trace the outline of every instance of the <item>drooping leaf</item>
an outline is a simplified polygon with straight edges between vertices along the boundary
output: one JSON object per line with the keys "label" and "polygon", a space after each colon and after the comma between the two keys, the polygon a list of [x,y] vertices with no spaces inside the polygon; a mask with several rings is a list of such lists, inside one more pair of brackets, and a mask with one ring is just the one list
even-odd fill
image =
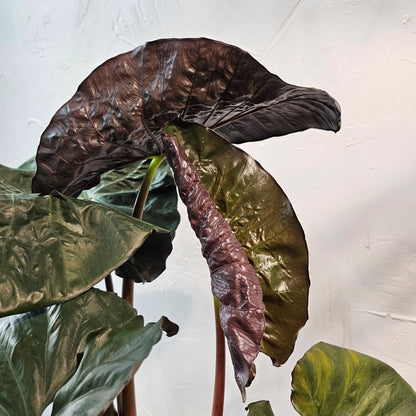
{"label": "drooping leaf", "polygon": [[113,294],[93,289],[68,302],[32,312],[0,319],[0,370],[2,387],[0,391],[0,414],[6,416],[39,415],[56,397],[52,414],[61,416],[68,415],[96,415],[107,407],[131,377],[149,353],[153,345],[160,340],[163,320],[143,326],[143,320],[128,303]]}
{"label": "drooping leaf", "polygon": [[[10,185],[8,174],[0,177],[0,316],[32,310],[70,299],[87,290],[128,259],[139,247],[145,251],[147,247],[158,246],[158,250],[152,250],[148,273],[153,274],[149,278],[162,272],[165,267],[165,261],[172,248],[170,233],[122,213],[93,202],[79,200],[59,195],[46,197],[21,192],[14,186],[15,180]],[[1,168],[0,173],[11,172],[13,178],[25,175],[23,171]],[[18,184],[23,190],[26,186]]]}
{"label": "drooping leaf", "polygon": [[416,394],[409,384],[400,377],[395,370],[383,362],[371,357],[351,350],[321,342],[311,348],[297,364],[292,375],[292,402],[297,411],[303,416],[342,416],[346,415],[363,416],[403,416],[416,415]]}
{"label": "drooping leaf", "polygon": [[266,325],[261,347],[262,352],[271,357],[275,365],[279,365],[286,361],[293,349],[299,329],[305,324],[308,316],[307,311],[309,282],[308,271],[308,254],[304,234],[300,224],[287,197],[273,178],[252,158],[244,152],[203,127],[183,122],[167,125],[166,132],[177,138],[201,176],[202,182],[245,250],[258,275],[262,287],[265,310]]}
{"label": "drooping leaf", "polygon": [[244,397],[244,389],[249,380],[251,368],[260,348],[260,343],[264,329],[264,306],[262,300],[262,291],[255,271],[249,262],[242,246],[235,237],[228,224],[218,211],[208,192],[201,183],[199,175],[188,159],[178,142],[173,136],[165,135],[163,139],[167,159],[172,168],[181,198],[187,207],[190,223],[201,243],[203,254],[207,261],[211,274],[211,285],[213,294],[221,303],[219,311],[220,324],[227,339],[234,370],[236,382]]}
{"label": "drooping leaf", "polygon": [[260,401],[254,402],[248,405],[246,409],[247,410],[249,410],[247,416],[274,416],[271,406],[269,401],[262,400]]}
{"label": "drooping leaf", "polygon": [[[83,191],[81,198],[90,199],[130,215],[132,215],[137,194],[147,170],[150,160],[144,160],[129,165],[121,169],[113,170],[102,175],[100,183],[95,187],[91,189]],[[159,167],[151,184],[142,220],[168,230],[174,235],[180,219],[177,209],[177,197],[176,186],[168,163],[165,160]]]}
{"label": "drooping leaf", "polygon": [[127,53],[112,58],[96,69],[79,87],[73,98],[59,109],[42,135],[37,155],[38,170],[33,182],[33,191],[48,194],[54,189],[66,194],[74,196],[98,183],[100,174],[104,172],[150,156],[162,154],[161,130],[166,122],[179,118],[189,122],[195,122],[216,130],[218,134],[232,142],[254,141],[311,128],[318,128],[337,131],[340,125],[340,111],[336,101],[325,92],[317,89],[300,87],[288,84],[267,70],[247,53],[237,47],[208,39],[163,39],[147,43]]}

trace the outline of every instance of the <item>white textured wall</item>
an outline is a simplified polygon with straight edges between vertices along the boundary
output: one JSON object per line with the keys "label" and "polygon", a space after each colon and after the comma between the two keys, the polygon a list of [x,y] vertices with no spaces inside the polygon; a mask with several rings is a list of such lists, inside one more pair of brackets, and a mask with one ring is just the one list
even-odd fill
{"label": "white textured wall", "polygon": [[[416,104],[416,5],[414,0],[281,0],[233,1],[163,0],[109,1],[87,0],[69,1],[57,0],[28,1],[2,0],[0,17],[0,163],[15,167],[35,153],[40,134],[54,113],[75,91],[79,83],[98,65],[108,58],[150,40],[163,37],[206,36],[240,46],[289,83],[325,89],[340,102],[343,112],[343,128],[338,134],[314,130],[243,146],[273,174],[290,198],[306,233],[310,251],[310,320],[301,332],[293,357],[281,368],[273,368],[265,357],[259,357],[257,378],[248,392],[248,401],[270,398],[276,415],[296,415],[289,401],[291,371],[296,361],[315,343],[321,340],[352,348],[386,361],[416,388],[416,140],[414,127]],[[163,313],[181,325],[181,331],[174,339],[163,338],[138,372],[137,385],[140,416],[183,415],[204,416],[210,413],[213,372],[214,342],[213,316],[208,273],[197,242],[187,223],[185,212],[181,206],[182,219],[166,274],[153,283],[136,287],[136,306],[147,320],[155,320]],[[228,372],[225,415],[230,416],[245,414],[230,368]]]}

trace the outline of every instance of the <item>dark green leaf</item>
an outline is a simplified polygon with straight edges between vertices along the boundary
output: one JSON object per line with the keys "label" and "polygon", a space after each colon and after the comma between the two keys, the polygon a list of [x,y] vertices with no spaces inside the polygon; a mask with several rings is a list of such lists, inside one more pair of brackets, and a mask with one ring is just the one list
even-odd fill
{"label": "dark green leaf", "polygon": [[363,354],[347,349],[321,342],[312,347],[297,364],[293,372],[292,387],[292,402],[297,411],[303,416],[342,416],[346,415],[363,416],[405,416],[416,415],[416,392],[390,367],[381,361]]}
{"label": "dark green leaf", "polygon": [[[153,249],[150,253],[154,263],[148,273],[155,273],[155,264],[159,266],[156,272],[160,274],[165,267],[165,261],[172,248],[170,233],[122,213],[93,202],[58,196],[41,197],[35,194],[15,193],[19,190],[1,178],[0,183],[0,316],[36,309],[72,298],[87,290],[128,259],[141,246],[146,253],[149,247]],[[19,175],[24,171],[6,169],[1,170]],[[159,250],[154,250],[155,244]]]}
{"label": "dark green leaf", "polygon": [[157,323],[148,324],[143,329],[143,320],[129,304],[113,294],[93,289],[70,301],[41,310],[0,319],[0,370],[2,387],[0,391],[0,414],[6,416],[38,416],[55,399],[53,415],[65,415],[94,416],[107,407],[133,374],[155,343],[160,339],[162,320]]}
{"label": "dark green leaf", "polygon": [[244,152],[202,126],[182,122],[169,125],[165,130],[169,134],[177,138],[201,176],[203,183],[216,203],[218,209],[227,220],[237,238],[243,246],[259,277],[263,292],[263,299],[265,307],[266,328],[262,341],[262,351],[271,357],[275,365],[285,362],[291,353],[299,330],[307,320],[307,308],[309,283],[308,272],[308,255],[304,234],[288,199],[274,179],[252,158]]}
{"label": "dark green leaf", "polygon": [[113,58],[98,67],[79,87],[73,98],[59,109],[42,135],[37,155],[38,170],[33,182],[33,191],[48,194],[54,189],[66,194],[74,196],[98,183],[100,174],[104,172],[150,156],[162,154],[161,131],[165,123],[180,118],[189,122],[196,122],[215,130],[229,141],[237,143],[258,140],[311,128],[318,128],[337,131],[340,125],[340,111],[336,101],[324,91],[288,84],[267,70],[246,52],[234,46],[204,38],[194,39],[164,39],[150,42],[131,51]]}
{"label": "dark green leaf", "polygon": [[[131,164],[121,169],[113,170],[102,175],[100,184],[91,189],[83,191],[81,198],[89,199],[126,213],[132,215],[137,194],[147,170],[150,160],[147,159],[142,161]],[[147,222],[168,230],[174,235],[180,219],[177,209],[177,197],[176,186],[168,164],[165,160],[159,167],[152,182],[143,215],[143,220]]]}
{"label": "dark green leaf", "polygon": [[249,410],[247,416],[274,416],[270,403],[267,401],[263,400],[261,401],[253,402],[247,406],[246,410]]}

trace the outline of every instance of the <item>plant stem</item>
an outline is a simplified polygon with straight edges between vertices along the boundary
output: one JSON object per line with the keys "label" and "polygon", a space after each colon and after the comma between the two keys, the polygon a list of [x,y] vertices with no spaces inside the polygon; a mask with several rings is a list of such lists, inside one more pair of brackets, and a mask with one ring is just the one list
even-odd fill
{"label": "plant stem", "polygon": [[143,182],[136,200],[133,215],[136,218],[141,219],[142,217],[149,191],[152,182],[155,174],[158,168],[165,158],[165,154],[153,157],[145,176]]}
{"label": "plant stem", "polygon": [[[142,219],[143,214],[146,201],[148,196],[149,190],[155,174],[158,168],[165,157],[165,155],[160,155],[152,158],[151,162],[144,178],[134,206],[133,217],[138,219]],[[135,392],[134,383],[134,376],[126,386],[118,399],[119,410],[120,416],[136,416]],[[134,281],[130,279],[123,279],[122,292],[122,297],[132,305],[133,305],[134,291]]]}
{"label": "plant stem", "polygon": [[114,288],[112,278],[111,273],[105,277],[105,281],[106,289],[108,292],[114,292]]}
{"label": "plant stem", "polygon": [[212,416],[223,416],[224,401],[225,381],[225,339],[223,331],[221,327],[220,322],[219,315],[220,303],[218,299],[214,297],[215,322],[216,326],[216,361],[215,378],[214,391],[212,411]]}

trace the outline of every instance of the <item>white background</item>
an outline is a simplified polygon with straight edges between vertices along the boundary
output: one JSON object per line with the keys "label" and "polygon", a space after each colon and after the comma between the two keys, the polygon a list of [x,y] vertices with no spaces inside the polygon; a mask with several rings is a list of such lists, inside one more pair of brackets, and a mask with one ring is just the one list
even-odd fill
{"label": "white background", "polygon": [[[296,362],[312,345],[321,340],[354,349],[390,363],[415,389],[416,385],[416,141],[414,124],[416,113],[416,6],[415,0],[279,0],[233,1],[163,0],[109,1],[87,0],[72,1],[56,0],[29,1],[2,0],[0,17],[0,163],[15,167],[35,154],[40,135],[57,109],[72,96],[80,82],[97,66],[110,57],[153,39],[168,37],[209,37],[236,45],[248,51],[271,71],[290,83],[325,89],[340,102],[343,114],[343,126],[338,134],[313,130],[244,146],[276,179],[288,195],[305,230],[310,252],[310,319],[301,332],[293,355],[283,367],[275,369],[264,355],[257,360],[257,378],[248,392],[247,403],[261,399],[270,399],[276,415],[289,416],[297,414],[290,404],[290,374]],[[202,416],[210,414],[213,378],[214,340],[213,311],[208,270],[181,205],[182,219],[166,274],[151,284],[136,286],[135,303],[148,322],[165,314],[182,327],[175,338],[165,338],[157,345],[136,376],[139,414],[145,416],[183,415]],[[246,414],[230,368],[228,368],[225,415],[236,416]]]}

